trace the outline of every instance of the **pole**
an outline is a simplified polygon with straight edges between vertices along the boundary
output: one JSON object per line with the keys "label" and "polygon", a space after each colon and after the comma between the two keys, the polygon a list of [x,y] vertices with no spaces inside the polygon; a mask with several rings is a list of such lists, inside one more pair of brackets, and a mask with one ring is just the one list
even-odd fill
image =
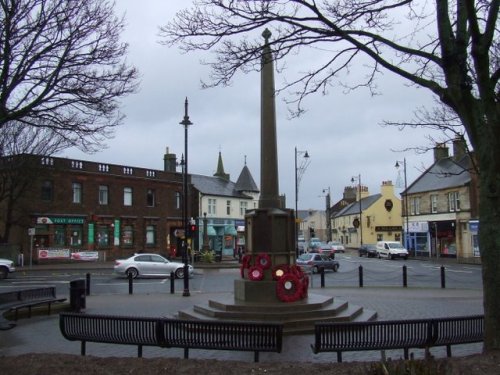
{"label": "pole", "polygon": [[359,189],[359,208],[360,224],[359,222],[360,228],[360,246],[364,245],[363,244],[363,228],[362,211],[361,192],[362,191],[361,182],[361,176],[359,173],[358,177]]}
{"label": "pole", "polygon": [[406,232],[405,238],[405,242],[406,248],[408,251],[410,246],[409,239],[409,219],[408,202],[407,181],[407,179],[406,158],[404,158],[403,163],[404,170],[405,190],[405,218],[406,223],[405,234]]}
{"label": "pole", "polygon": [[295,240],[296,258],[300,257],[299,256],[298,242],[299,226],[298,204],[298,186],[297,165],[297,147],[295,147]]}

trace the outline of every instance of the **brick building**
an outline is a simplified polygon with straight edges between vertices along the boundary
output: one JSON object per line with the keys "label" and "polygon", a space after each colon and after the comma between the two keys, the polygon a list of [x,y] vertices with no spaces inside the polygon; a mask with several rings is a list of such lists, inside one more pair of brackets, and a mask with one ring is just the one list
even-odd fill
{"label": "brick building", "polygon": [[178,230],[183,228],[182,202],[183,182],[181,173],[177,173],[175,156],[167,151],[164,170],[156,170],[62,158],[27,155],[19,155],[1,158],[0,170],[4,185],[10,178],[12,186],[19,190],[19,197],[14,199],[1,199],[0,204],[0,230],[8,235],[8,243],[19,245],[26,258],[33,252],[33,260],[65,258],[80,252],[97,252],[100,258],[111,259],[127,256],[135,252],[144,251],[174,255],[179,245]]}

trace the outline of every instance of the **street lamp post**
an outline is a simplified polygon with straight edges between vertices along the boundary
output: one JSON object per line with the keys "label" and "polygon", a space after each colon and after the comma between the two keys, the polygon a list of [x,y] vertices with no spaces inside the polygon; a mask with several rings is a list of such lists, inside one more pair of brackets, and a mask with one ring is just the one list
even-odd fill
{"label": "street lamp post", "polygon": [[[404,199],[404,203],[405,211],[404,213],[406,225],[402,230],[402,234],[404,238],[405,248],[409,250],[409,214],[408,207],[407,184],[407,175],[406,162],[406,158],[404,158],[402,162],[403,163],[404,183],[404,187],[405,187],[403,199]],[[395,167],[397,170],[400,166],[399,161],[396,161]]]}
{"label": "street lamp post", "polygon": [[359,218],[360,238],[360,246],[364,245],[363,244],[363,230],[362,213],[362,209],[361,194],[362,190],[361,179],[361,175],[359,174],[360,175],[351,178],[351,182],[354,183],[357,179],[358,183],[359,203]]}
{"label": "street lamp post", "polygon": [[331,202],[330,187],[326,188],[328,189],[323,189],[323,193],[327,193],[326,196],[326,217],[327,221],[326,225],[327,231],[327,240],[329,243],[332,239],[331,227],[330,208]]}
{"label": "street lamp post", "polygon": [[183,217],[184,231],[183,250],[182,254],[184,266],[184,287],[183,296],[190,296],[189,285],[189,267],[188,263],[189,259],[188,254],[187,238],[188,228],[188,182],[187,178],[188,174],[188,127],[193,123],[189,120],[188,111],[188,100],[186,96],[185,103],[185,114],[183,119],[180,123],[184,128],[184,157],[183,180]]}
{"label": "street lamp post", "polygon": [[[295,241],[296,257],[299,257],[298,240],[299,227],[298,206],[298,197],[299,185],[303,175],[309,164],[309,155],[307,151],[298,151],[296,146],[295,148],[295,233]],[[300,166],[298,164],[298,155],[303,155]]]}

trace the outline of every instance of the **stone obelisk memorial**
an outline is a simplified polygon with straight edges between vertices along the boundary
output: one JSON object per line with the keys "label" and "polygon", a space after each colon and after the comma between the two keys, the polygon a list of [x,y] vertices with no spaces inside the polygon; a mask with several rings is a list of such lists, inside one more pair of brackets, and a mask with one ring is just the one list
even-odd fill
{"label": "stone obelisk memorial", "polygon": [[[275,101],[274,70],[273,56],[269,43],[271,33],[267,28],[262,34],[265,40],[262,53],[261,80],[261,153],[260,196],[258,209],[251,210],[245,215],[246,227],[246,254],[242,263],[242,279],[235,282],[235,299],[248,302],[272,302],[283,301],[278,290],[277,284],[282,276],[290,272],[290,265],[294,263],[295,247],[295,218],[293,210],[284,208],[279,194],[276,120]],[[288,284],[289,290],[282,290],[282,294],[287,294],[284,299],[298,300],[304,297],[306,293],[302,285],[298,285],[305,276],[297,275]]]}

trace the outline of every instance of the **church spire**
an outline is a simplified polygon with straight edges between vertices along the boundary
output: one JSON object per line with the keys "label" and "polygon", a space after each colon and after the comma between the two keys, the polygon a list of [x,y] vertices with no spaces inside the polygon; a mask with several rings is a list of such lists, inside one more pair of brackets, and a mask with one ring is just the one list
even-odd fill
{"label": "church spire", "polygon": [[230,180],[230,175],[225,173],[222,159],[221,152],[220,150],[219,153],[217,166],[217,170],[215,174],[213,175],[216,177],[218,177],[228,181]]}

